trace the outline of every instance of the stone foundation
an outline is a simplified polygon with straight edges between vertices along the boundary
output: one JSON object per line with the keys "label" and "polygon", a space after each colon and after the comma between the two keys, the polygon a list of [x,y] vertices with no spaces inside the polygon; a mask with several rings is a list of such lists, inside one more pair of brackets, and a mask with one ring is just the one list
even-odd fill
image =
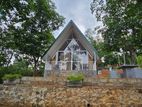
{"label": "stone foundation", "polygon": [[142,107],[142,85],[140,85],[142,81],[141,79],[94,79],[94,81],[91,81],[91,78],[85,81],[84,86],[81,88],[70,88],[65,86],[64,83],[60,84],[56,81],[44,81],[43,82],[41,78],[39,80],[39,78],[33,81],[29,79],[29,83],[25,82],[24,84],[10,85],[0,85],[0,107]]}

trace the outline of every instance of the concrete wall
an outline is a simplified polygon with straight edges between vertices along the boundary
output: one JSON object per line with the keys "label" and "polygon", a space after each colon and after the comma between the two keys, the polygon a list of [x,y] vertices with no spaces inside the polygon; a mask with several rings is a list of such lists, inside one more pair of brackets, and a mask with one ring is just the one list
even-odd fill
{"label": "concrete wall", "polygon": [[142,69],[138,68],[133,68],[135,69],[126,70],[126,76],[129,78],[142,78]]}

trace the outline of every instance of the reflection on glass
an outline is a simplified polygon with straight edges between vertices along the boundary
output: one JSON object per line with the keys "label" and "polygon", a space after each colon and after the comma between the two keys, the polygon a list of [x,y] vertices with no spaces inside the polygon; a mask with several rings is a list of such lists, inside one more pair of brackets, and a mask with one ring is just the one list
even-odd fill
{"label": "reflection on glass", "polygon": [[81,61],[83,64],[87,64],[88,62],[88,58],[87,51],[81,51],[80,53],[80,57]]}
{"label": "reflection on glass", "polygon": [[86,50],[81,50],[81,48],[75,39],[72,39],[71,41],[65,49],[64,51],[59,51],[58,54],[58,58],[59,66],[60,70],[80,70],[80,69],[84,70],[88,68],[88,54]]}
{"label": "reflection on glass", "polygon": [[64,52],[58,52],[58,61],[64,61]]}
{"label": "reflection on glass", "polygon": [[64,54],[64,61],[71,61],[71,51],[65,51]]}
{"label": "reflection on glass", "polygon": [[62,61],[60,61],[59,64],[59,69],[62,70],[66,70],[67,68],[66,62]]}
{"label": "reflection on glass", "polygon": [[66,63],[67,69],[65,70],[71,70],[71,61],[67,61]]}
{"label": "reflection on glass", "polygon": [[72,39],[71,41],[65,49],[65,51],[76,51],[81,49],[79,45],[78,44],[75,39]]}
{"label": "reflection on glass", "polygon": [[81,63],[78,61],[74,61],[72,62],[73,64],[72,70],[80,70],[81,68]]}

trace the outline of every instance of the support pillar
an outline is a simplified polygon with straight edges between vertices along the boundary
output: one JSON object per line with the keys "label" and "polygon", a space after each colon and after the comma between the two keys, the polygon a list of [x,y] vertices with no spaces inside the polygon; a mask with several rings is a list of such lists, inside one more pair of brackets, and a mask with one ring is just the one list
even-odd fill
{"label": "support pillar", "polygon": [[96,63],[97,57],[96,59],[96,54],[94,52],[94,58],[93,69],[95,73],[96,76],[97,73],[97,68]]}
{"label": "support pillar", "polygon": [[52,66],[49,61],[46,60],[45,63],[45,68],[44,73],[44,77],[46,77],[48,73],[48,71],[52,70]]}

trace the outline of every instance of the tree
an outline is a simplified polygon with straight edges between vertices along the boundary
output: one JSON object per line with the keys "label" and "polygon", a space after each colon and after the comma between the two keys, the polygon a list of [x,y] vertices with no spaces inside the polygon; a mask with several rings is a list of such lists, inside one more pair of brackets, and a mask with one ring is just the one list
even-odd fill
{"label": "tree", "polygon": [[6,33],[1,34],[4,35],[8,38],[10,38],[14,46],[12,47],[8,45],[9,46],[5,48],[7,49],[11,48],[18,51],[25,57],[34,65],[34,70],[36,73],[38,68],[40,61],[41,63],[41,58],[46,49],[50,46],[54,39],[54,38],[51,32],[59,28],[63,23],[64,18],[58,14],[55,10],[56,8],[53,2],[49,0],[13,0],[15,1],[9,0],[2,0],[0,4],[2,9],[1,15],[2,17],[0,22],[5,24],[3,24],[3,26],[7,26],[1,30]]}
{"label": "tree", "polygon": [[85,32],[85,36],[91,44],[94,44],[95,41],[93,36],[94,36],[95,33],[92,29],[88,28]]}
{"label": "tree", "polygon": [[115,51],[119,52],[121,47],[124,53],[129,53],[130,55],[131,64],[135,64],[136,62],[136,58],[137,50],[141,49],[142,35],[142,17],[141,19],[142,13],[142,4],[141,0],[124,0],[126,1],[120,0],[106,0],[108,1],[102,0],[93,0],[91,7],[92,13],[95,13],[96,17],[97,17],[98,21],[102,21],[104,26],[103,30],[101,29],[102,34],[104,39],[105,46],[111,51]]}
{"label": "tree", "polygon": [[6,62],[6,57],[4,53],[3,54],[1,50],[0,57],[0,66],[3,66]]}
{"label": "tree", "polygon": [[97,53],[101,60],[102,58],[103,60],[104,61],[100,60],[98,63],[98,67],[104,67],[110,65],[116,65],[121,63],[123,63],[119,61],[121,61],[120,58],[118,60],[118,56],[113,53],[115,52],[111,51],[108,51],[106,48],[103,40],[101,40],[102,38],[97,35],[95,35],[95,33],[96,31],[91,29],[87,29],[85,32],[85,36],[94,47],[97,51]]}

